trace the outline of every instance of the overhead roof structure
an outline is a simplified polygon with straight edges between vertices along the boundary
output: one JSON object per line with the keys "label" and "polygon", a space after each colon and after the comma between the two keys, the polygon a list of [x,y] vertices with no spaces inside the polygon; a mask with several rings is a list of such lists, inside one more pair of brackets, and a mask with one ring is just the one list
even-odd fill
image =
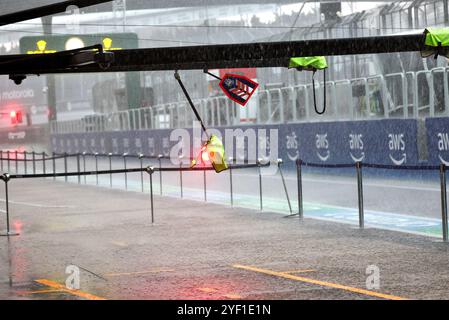
{"label": "overhead roof structure", "polygon": [[[113,59],[107,59],[108,63],[84,63],[83,57],[87,57],[87,61],[104,61],[101,56],[107,54],[98,52],[94,56],[86,52],[68,52],[65,56],[63,51],[55,54],[17,55],[10,55],[0,56],[0,74],[13,75],[90,72],[112,72],[158,70],[214,69],[219,68],[266,67],[287,67],[291,57],[345,55],[413,51],[422,51],[424,47],[424,34],[411,34],[405,35],[311,40],[231,44],[221,45],[207,45],[183,47],[150,48],[119,50],[113,52]],[[65,2],[42,7],[20,13],[9,15],[10,19],[19,21],[21,15],[23,20],[29,16],[44,15],[48,13],[63,12],[69,3],[80,6],[105,2],[109,0],[70,0]],[[188,0],[190,4],[196,1]]]}
{"label": "overhead roof structure", "polygon": [[287,67],[291,57],[320,55],[325,56],[414,51],[421,51],[424,47],[424,34],[419,34],[406,35],[329,39],[294,41],[232,44],[222,45],[208,45],[184,47],[150,48],[119,50],[114,52],[114,60],[107,68],[95,64],[80,66],[67,65],[64,59],[54,59],[51,54],[21,55],[8,55],[0,56],[0,74],[37,74],[60,73],[97,72],[110,72],[133,71],[206,69],[227,68],[260,67]]}

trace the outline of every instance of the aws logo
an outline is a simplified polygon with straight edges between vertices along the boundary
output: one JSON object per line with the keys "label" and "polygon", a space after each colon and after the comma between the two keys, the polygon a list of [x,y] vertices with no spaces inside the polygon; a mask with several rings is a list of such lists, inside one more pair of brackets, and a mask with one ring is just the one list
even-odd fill
{"label": "aws logo", "polygon": [[444,133],[440,132],[438,134],[437,132],[438,144],[438,148],[439,152],[438,156],[440,160],[444,165],[449,166],[449,161],[445,160],[442,156],[441,153],[449,150],[449,135],[448,133]]}
{"label": "aws logo", "polygon": [[354,162],[360,162],[364,160],[365,158],[363,136],[364,135],[355,133],[351,133],[350,135],[349,133],[349,143],[350,151],[349,153],[351,157]]}
{"label": "aws logo", "polygon": [[318,157],[321,161],[326,162],[330,157],[329,142],[327,138],[327,133],[323,134],[316,134],[315,139],[316,146],[317,150],[316,153]]}
{"label": "aws logo", "polygon": [[405,135],[402,133],[398,134],[394,134],[390,133],[389,135],[388,133],[388,146],[390,151],[389,156],[391,161],[396,165],[401,165],[405,163],[406,163],[406,159],[407,155],[406,152]]}

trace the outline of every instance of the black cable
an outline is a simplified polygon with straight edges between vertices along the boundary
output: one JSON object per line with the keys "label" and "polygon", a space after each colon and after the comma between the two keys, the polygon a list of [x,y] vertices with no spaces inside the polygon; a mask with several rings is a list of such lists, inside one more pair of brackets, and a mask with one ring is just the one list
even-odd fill
{"label": "black cable", "polygon": [[326,69],[322,70],[324,71],[323,77],[324,83],[323,88],[324,86],[324,103],[323,110],[318,112],[316,100],[315,80],[314,78],[316,70],[313,73],[312,79],[313,89],[314,108],[316,113],[320,115],[324,114],[324,113],[326,110]]}

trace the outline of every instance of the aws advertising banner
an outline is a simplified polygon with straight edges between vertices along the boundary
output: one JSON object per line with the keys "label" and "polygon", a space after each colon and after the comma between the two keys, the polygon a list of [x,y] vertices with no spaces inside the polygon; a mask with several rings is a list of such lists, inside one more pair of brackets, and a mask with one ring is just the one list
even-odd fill
{"label": "aws advertising banner", "polygon": [[428,156],[429,164],[434,165],[438,165],[443,163],[449,167],[449,118],[426,118],[425,123],[427,134],[427,142]]}
{"label": "aws advertising banner", "polygon": [[291,124],[280,126],[280,138],[282,142],[280,154],[282,154],[285,161],[293,162],[299,158],[307,162],[327,164],[343,164],[354,163],[359,161],[371,163],[391,165],[416,165],[418,161],[417,142],[416,144],[417,125],[415,120],[398,120],[392,119],[388,120],[356,121]]}
{"label": "aws advertising banner", "polygon": [[[401,166],[418,164],[417,139],[417,124],[415,120],[393,120],[384,120],[311,123],[275,125],[266,125],[219,128],[217,130],[221,137],[225,146],[227,157],[232,156],[240,161],[245,160],[253,163],[256,158],[282,158],[286,167],[293,167],[297,158],[307,162],[327,164],[347,164],[359,161],[380,164]],[[173,146],[179,142],[178,135],[173,133],[174,139],[170,140],[171,129],[116,132],[65,134],[53,135],[52,140],[54,152],[93,152],[106,153],[111,152],[116,154],[127,153],[133,154],[142,153],[146,155],[155,156],[161,154],[168,157]],[[192,147],[193,143],[192,129],[183,129]],[[449,147],[449,136],[447,140],[445,147]],[[449,151],[446,159],[449,160]],[[242,137],[237,140],[236,136]],[[438,146],[442,144],[433,143]]]}

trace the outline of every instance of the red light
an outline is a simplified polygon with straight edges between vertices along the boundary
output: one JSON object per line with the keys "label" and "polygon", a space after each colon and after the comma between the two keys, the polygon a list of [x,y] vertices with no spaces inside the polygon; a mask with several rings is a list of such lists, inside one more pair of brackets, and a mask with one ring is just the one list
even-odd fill
{"label": "red light", "polygon": [[209,156],[207,152],[208,151],[203,150],[201,154],[203,162],[209,161]]}
{"label": "red light", "polygon": [[22,113],[21,111],[17,111],[13,110],[14,111],[10,111],[11,124],[15,124],[22,123]]}

